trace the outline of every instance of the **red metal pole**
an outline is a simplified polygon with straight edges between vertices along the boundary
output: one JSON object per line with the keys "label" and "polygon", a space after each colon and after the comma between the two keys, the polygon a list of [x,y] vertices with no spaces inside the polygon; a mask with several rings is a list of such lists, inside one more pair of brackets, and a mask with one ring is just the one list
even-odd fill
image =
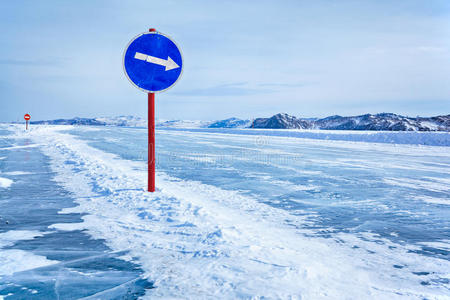
{"label": "red metal pole", "polygon": [[[155,93],[148,93],[148,192],[155,192]],[[148,32],[154,32],[157,30],[151,27]]]}
{"label": "red metal pole", "polygon": [[155,93],[148,93],[148,192],[155,192]]}

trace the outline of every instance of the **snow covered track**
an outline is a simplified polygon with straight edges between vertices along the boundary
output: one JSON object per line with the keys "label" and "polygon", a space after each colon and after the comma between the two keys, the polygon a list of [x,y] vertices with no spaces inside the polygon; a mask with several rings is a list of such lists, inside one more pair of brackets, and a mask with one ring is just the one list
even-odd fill
{"label": "snow covered track", "polygon": [[[181,180],[161,172],[157,172],[157,192],[152,194],[145,192],[146,180],[146,163],[122,159],[116,155],[102,151],[64,131],[72,128],[67,126],[41,127],[35,126],[28,134],[52,160],[52,168],[58,173],[56,180],[76,196],[79,206],[65,210],[61,213],[88,213],[83,218],[84,222],[76,224],[55,224],[50,227],[62,230],[87,229],[90,234],[96,238],[106,239],[108,246],[117,251],[130,250],[123,258],[138,263],[157,288],[148,290],[146,296],[153,299],[173,297],[197,299],[210,298],[248,298],[262,296],[275,299],[348,299],[445,298],[449,291],[445,285],[421,284],[422,280],[412,273],[392,266],[400,263],[410,267],[425,266],[433,278],[448,282],[449,261],[420,255],[387,241],[383,244],[366,244],[352,236],[344,234],[339,235],[340,242],[317,237],[308,237],[314,232],[302,228],[303,218],[261,203],[250,195],[190,180]],[[381,254],[389,247],[393,247],[387,255],[373,255],[374,251]]]}

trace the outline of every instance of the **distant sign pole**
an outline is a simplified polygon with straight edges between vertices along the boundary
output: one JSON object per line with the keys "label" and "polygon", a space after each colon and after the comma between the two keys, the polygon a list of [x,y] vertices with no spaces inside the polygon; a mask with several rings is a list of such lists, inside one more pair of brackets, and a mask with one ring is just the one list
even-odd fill
{"label": "distant sign pole", "polygon": [[155,164],[156,160],[155,151],[155,93],[164,91],[170,88],[177,82],[181,75],[183,67],[183,61],[180,49],[171,38],[151,28],[149,31],[141,34],[132,39],[125,49],[123,60],[124,71],[126,76],[133,85],[144,92],[148,93],[148,192],[155,192]]}
{"label": "distant sign pole", "polygon": [[24,119],[26,120],[26,130],[28,130],[28,123],[31,117],[28,113],[24,115]]}

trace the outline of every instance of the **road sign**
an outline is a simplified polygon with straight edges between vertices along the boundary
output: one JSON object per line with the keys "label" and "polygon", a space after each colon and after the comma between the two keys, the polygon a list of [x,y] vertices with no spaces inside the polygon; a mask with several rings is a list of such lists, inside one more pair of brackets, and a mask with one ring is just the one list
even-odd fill
{"label": "road sign", "polygon": [[154,93],[166,90],[175,84],[181,75],[183,67],[182,55],[180,49],[170,38],[163,34],[155,31],[150,31],[139,35],[132,40],[128,45],[125,51],[123,59],[124,71],[131,83],[141,90],[148,93]]}
{"label": "road sign", "polygon": [[135,37],[126,47],[123,58],[123,65],[125,74],[129,80],[134,86],[143,91],[148,93],[148,192],[155,192],[155,94],[153,93],[164,91],[173,86],[181,76],[183,67],[183,62],[181,52],[178,46],[167,36],[158,32],[153,28],[148,31]]}
{"label": "road sign", "polygon": [[26,120],[26,130],[28,130],[28,121],[29,121],[31,117],[28,113],[24,115],[24,119]]}

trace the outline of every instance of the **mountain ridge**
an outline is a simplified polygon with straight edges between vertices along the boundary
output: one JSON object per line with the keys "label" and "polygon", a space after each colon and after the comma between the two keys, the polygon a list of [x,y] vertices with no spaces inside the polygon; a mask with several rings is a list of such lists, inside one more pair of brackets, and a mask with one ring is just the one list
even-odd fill
{"label": "mountain ridge", "polygon": [[444,115],[432,117],[407,117],[391,113],[367,114],[362,115],[345,117],[336,115],[314,120],[299,118],[284,113],[280,113],[268,118],[258,118],[253,121],[251,125],[252,128],[257,128],[274,129],[278,128],[289,129],[310,129],[333,130],[358,130],[381,131],[450,131],[450,115]]}
{"label": "mountain ridge", "polygon": [[[442,115],[430,117],[408,117],[391,113],[368,114],[353,116],[345,116],[335,115],[322,118],[301,118],[290,115],[286,113],[279,113],[268,118],[256,118],[252,120],[245,120],[237,118],[230,118],[222,120],[210,121],[178,120],[155,120],[156,127],[163,128],[250,128],[273,129],[309,129],[332,130],[357,130],[380,131],[441,131],[450,132],[450,115]],[[131,127],[147,127],[147,120],[141,117],[127,116],[118,116],[116,117],[82,118],[77,117],[70,119],[60,119],[41,121],[32,121],[31,124],[64,125],[118,126]]]}

